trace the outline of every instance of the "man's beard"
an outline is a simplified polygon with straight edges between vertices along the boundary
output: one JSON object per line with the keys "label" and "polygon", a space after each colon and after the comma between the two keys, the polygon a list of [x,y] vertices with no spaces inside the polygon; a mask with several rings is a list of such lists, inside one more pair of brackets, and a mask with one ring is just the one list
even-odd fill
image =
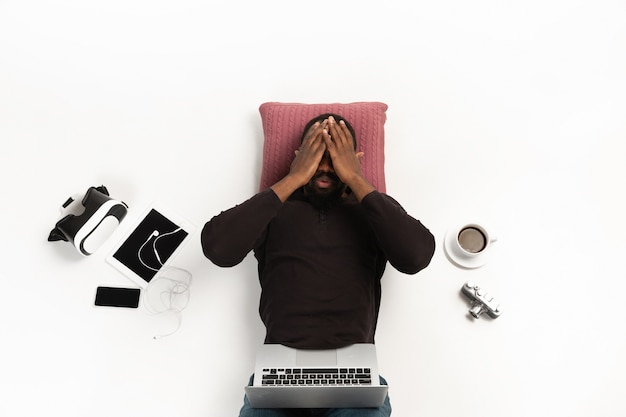
{"label": "man's beard", "polygon": [[[303,187],[305,195],[311,204],[317,208],[322,210],[326,210],[336,205],[342,197],[346,187],[334,173],[330,172],[320,172],[315,174],[307,184]],[[334,182],[333,186],[329,189],[320,189],[313,186],[313,185],[317,179],[325,176]]]}

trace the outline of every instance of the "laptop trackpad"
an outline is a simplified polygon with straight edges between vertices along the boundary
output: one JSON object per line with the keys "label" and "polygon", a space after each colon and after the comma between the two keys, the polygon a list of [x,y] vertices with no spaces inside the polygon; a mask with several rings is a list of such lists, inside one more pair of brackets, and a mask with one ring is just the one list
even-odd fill
{"label": "laptop trackpad", "polygon": [[312,367],[337,366],[337,353],[335,349],[323,350],[305,350],[299,349],[296,353],[296,365],[302,367]]}

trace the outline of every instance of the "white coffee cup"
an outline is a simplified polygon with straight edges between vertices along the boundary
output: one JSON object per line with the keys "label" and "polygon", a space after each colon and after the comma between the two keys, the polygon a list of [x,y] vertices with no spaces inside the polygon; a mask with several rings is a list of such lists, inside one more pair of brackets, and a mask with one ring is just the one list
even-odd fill
{"label": "white coffee cup", "polygon": [[489,233],[487,229],[479,224],[470,223],[458,228],[452,241],[451,249],[454,251],[454,254],[461,258],[468,259],[474,258],[486,253],[492,243],[497,242],[497,237]]}

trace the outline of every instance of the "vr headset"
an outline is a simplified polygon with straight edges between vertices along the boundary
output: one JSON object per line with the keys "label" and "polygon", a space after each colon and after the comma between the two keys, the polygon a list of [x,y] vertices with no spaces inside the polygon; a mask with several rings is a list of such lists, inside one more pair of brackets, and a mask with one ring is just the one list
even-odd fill
{"label": "vr headset", "polygon": [[81,254],[87,256],[92,254],[100,247],[119,225],[126,215],[128,207],[124,202],[110,198],[107,188],[103,185],[99,187],[90,187],[81,200],[75,197],[71,197],[62,205],[60,218],[48,237],[48,241],[66,241],[72,243]]}

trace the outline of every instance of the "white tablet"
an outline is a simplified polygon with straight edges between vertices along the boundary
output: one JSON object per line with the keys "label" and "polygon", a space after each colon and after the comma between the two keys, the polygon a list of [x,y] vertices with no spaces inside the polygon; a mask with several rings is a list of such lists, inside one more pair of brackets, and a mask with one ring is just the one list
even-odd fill
{"label": "white tablet", "polygon": [[150,282],[159,272],[180,250],[194,231],[193,226],[187,221],[161,207],[151,206],[140,218],[106,259],[109,263],[142,288],[146,288]]}

